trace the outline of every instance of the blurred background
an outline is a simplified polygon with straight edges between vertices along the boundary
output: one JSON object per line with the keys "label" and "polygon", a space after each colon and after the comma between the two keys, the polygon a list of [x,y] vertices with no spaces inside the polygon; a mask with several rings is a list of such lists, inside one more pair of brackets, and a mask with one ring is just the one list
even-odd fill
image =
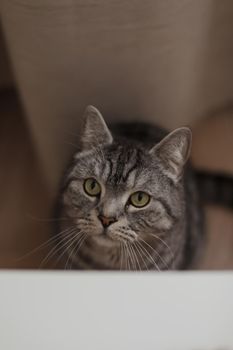
{"label": "blurred background", "polygon": [[[163,126],[169,129],[184,125],[190,126],[193,131],[193,161],[196,167],[225,172],[233,175],[233,2],[229,0],[174,0],[124,1],[102,0],[97,2],[89,0],[39,0],[35,2],[28,0],[0,0],[0,222],[0,267],[19,268],[50,267],[54,264],[40,265],[49,248],[36,249],[51,236],[52,210],[62,172],[75,147],[75,134],[79,132],[84,108],[89,104],[95,105],[102,111],[107,122],[117,119],[146,120]],[[207,221],[207,246],[199,269],[233,269],[233,213],[224,208],[208,207],[206,211]]]}

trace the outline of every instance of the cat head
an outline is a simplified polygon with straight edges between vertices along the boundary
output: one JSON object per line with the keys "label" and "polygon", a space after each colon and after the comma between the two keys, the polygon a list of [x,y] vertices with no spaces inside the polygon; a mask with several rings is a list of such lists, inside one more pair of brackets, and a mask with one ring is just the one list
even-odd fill
{"label": "cat head", "polygon": [[63,194],[64,211],[78,231],[83,233],[99,242],[115,245],[123,243],[132,243],[141,240],[148,243],[161,233],[168,232],[181,220],[184,211],[183,204],[183,184],[182,177],[185,164],[190,154],[191,140],[191,131],[187,128],[179,128],[169,134],[158,143],[148,148],[139,143],[132,143],[128,140],[122,141],[115,139],[100,113],[95,107],[90,106],[85,110],[84,123],[80,151],[75,154],[72,168],[67,176]]}

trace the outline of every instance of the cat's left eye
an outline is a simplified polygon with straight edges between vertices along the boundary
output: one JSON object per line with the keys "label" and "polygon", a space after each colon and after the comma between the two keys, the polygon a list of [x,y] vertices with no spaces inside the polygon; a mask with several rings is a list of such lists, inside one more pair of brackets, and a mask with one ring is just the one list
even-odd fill
{"label": "cat's left eye", "polygon": [[86,193],[90,196],[98,196],[101,192],[101,187],[99,183],[93,178],[89,178],[84,181],[84,185],[83,186]]}
{"label": "cat's left eye", "polygon": [[132,194],[129,199],[131,205],[132,205],[137,208],[141,208],[146,206],[150,201],[150,197],[147,193],[140,191],[139,191]]}

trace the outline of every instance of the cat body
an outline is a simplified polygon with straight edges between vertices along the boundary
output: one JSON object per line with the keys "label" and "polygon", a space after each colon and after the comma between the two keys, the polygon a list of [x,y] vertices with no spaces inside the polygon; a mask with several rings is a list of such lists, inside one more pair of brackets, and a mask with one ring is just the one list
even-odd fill
{"label": "cat body", "polygon": [[187,161],[190,153],[191,143],[191,131],[187,128],[180,128],[171,133],[152,125],[143,123],[116,123],[108,129],[99,111],[91,106],[86,109],[84,127],[80,149],[74,156],[72,162],[65,175],[59,200],[58,210],[59,224],[55,232],[60,238],[60,245],[64,247],[65,267],[80,269],[144,270],[186,269],[194,266],[200,253],[203,242],[203,212],[192,167]]}

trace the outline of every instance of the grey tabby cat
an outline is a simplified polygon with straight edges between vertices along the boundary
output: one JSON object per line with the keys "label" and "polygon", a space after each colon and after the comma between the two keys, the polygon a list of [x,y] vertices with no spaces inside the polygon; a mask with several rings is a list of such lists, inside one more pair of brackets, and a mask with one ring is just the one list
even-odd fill
{"label": "grey tabby cat", "polygon": [[84,128],[80,150],[74,155],[72,163],[66,173],[59,201],[59,225],[56,229],[57,237],[60,241],[60,251],[64,257],[65,267],[81,269],[147,270],[185,269],[192,267],[196,260],[202,245],[203,229],[202,210],[200,205],[196,183],[190,166],[186,164],[190,154],[191,142],[191,130],[185,127],[177,129],[169,134],[160,128],[142,123],[118,123],[109,130],[101,114],[95,107],[89,106],[86,110]]}

